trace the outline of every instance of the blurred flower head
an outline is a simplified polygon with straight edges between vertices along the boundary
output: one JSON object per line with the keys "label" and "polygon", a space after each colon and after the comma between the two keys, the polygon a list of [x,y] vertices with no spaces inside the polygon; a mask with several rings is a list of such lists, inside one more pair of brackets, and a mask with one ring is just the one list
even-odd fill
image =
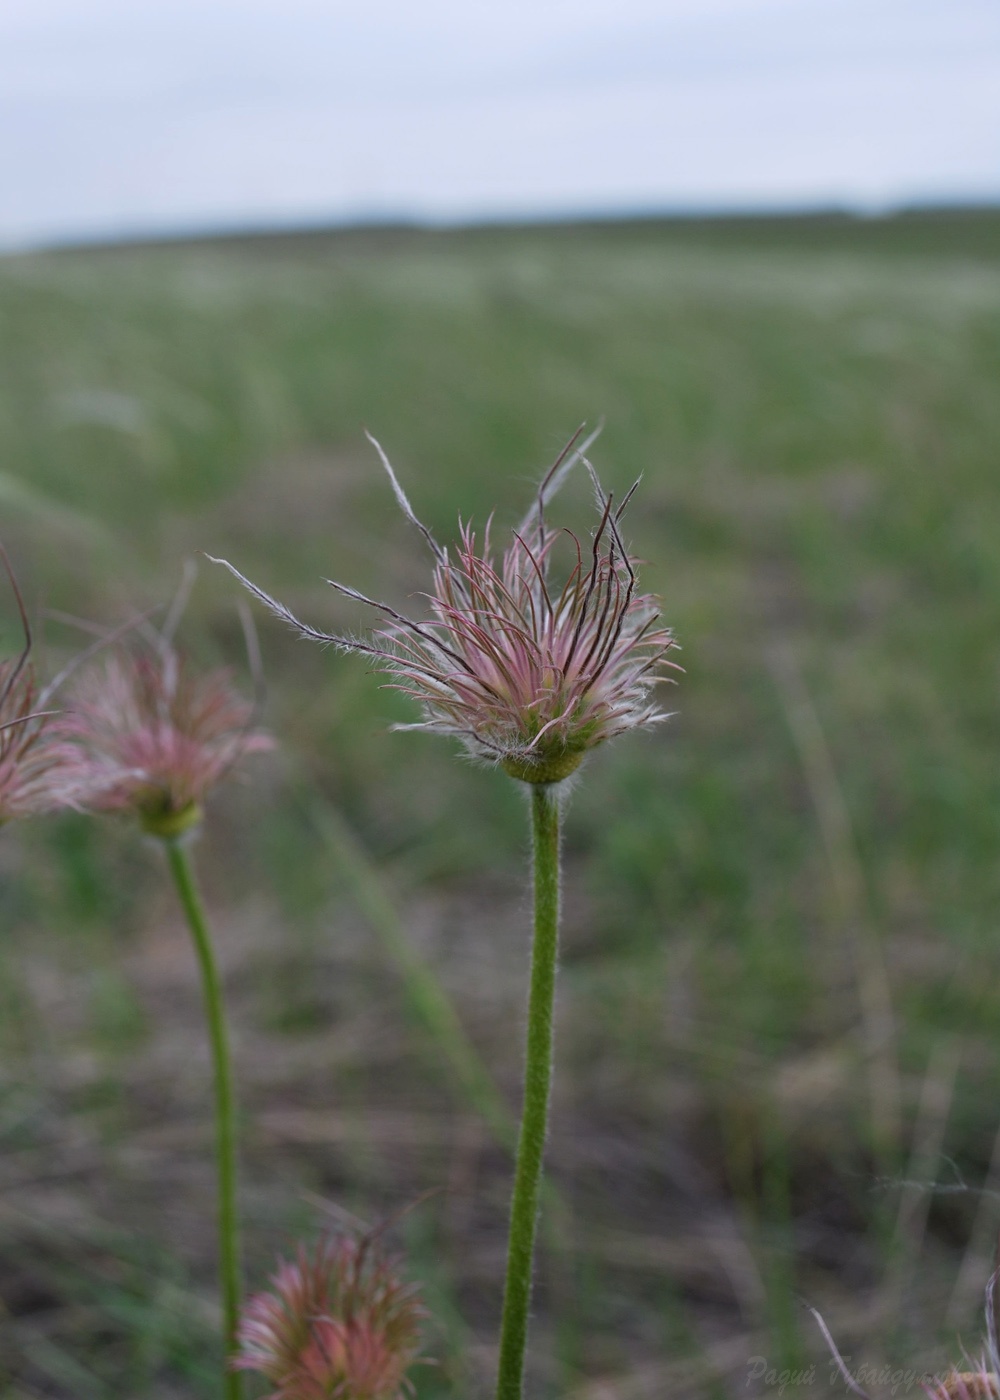
{"label": "blurred flower head", "polygon": [[[990,1276],[985,1291],[986,1338],[983,1355],[978,1362],[972,1362],[966,1353],[966,1369],[953,1368],[941,1376],[918,1376],[913,1373],[904,1373],[908,1384],[918,1382],[929,1400],[1000,1400],[1000,1351],[998,1347],[995,1305],[995,1292],[1000,1270]],[[814,1308],[810,1308],[830,1351],[832,1360],[847,1389],[861,1400],[873,1400],[850,1371],[820,1313]]]}
{"label": "blurred flower head", "polygon": [[[574,771],[590,749],[627,730],[651,726],[666,718],[651,702],[650,691],[676,668],[666,657],[676,644],[669,630],[659,625],[658,600],[638,590],[636,563],[623,542],[619,526],[638,483],[617,503],[604,491],[584,454],[593,438],[578,446],[576,435],[542,481],[531,510],[499,558],[494,553],[489,522],[479,539],[470,526],[460,526],[460,541],[453,551],[442,548],[416,517],[381,448],[375,442],[402,510],[424,537],[435,559],[429,622],[417,622],[339,583],[332,583],[341,593],[376,608],[389,622],[369,639],[325,634],[307,626],[227,563],[220,559],[253,594],[305,636],[370,656],[393,677],[392,685],[421,702],[423,721],[402,727],[428,730],[458,737],[472,755],[502,766],[512,776],[531,783],[557,783]],[[583,461],[590,473],[599,517],[591,539],[584,544],[570,532],[549,527],[546,506],[574,466]],[[553,557],[561,545],[568,563],[561,581],[552,579]]]}
{"label": "blurred flower head", "polygon": [[935,1378],[925,1384],[924,1389],[930,1400],[1000,1400],[1000,1387],[996,1373],[983,1363],[974,1369],[966,1371],[953,1371],[940,1378]]}
{"label": "blurred flower head", "polygon": [[185,659],[161,636],[142,650],[137,645],[108,654],[77,686],[70,708],[59,724],[60,733],[75,748],[77,777],[87,793],[87,805],[98,810],[132,809],[151,833],[164,837],[174,836],[199,822],[205,797],[244,755],[272,748],[272,738],[254,728],[255,707],[233,689],[228,670],[193,673]]}
{"label": "blurred flower head", "polygon": [[31,659],[32,637],[25,607],[18,585],[5,553],[0,548],[0,559],[11,583],[24,634],[24,645],[19,655],[0,661],[0,824],[13,819],[45,812],[76,803],[81,795],[81,788],[70,748],[58,738],[53,712],[46,707],[54,687],[39,689]]}
{"label": "blurred flower head", "polygon": [[953,1369],[941,1377],[934,1377],[924,1382],[924,1389],[930,1400],[1000,1400],[1000,1353],[998,1349],[996,1303],[996,1289],[1000,1270],[993,1272],[987,1283],[985,1293],[985,1326],[986,1336],[983,1354],[977,1363],[967,1360],[967,1369]]}
{"label": "blurred flower head", "polygon": [[401,1282],[396,1261],[382,1254],[374,1237],[343,1235],[322,1240],[310,1255],[302,1246],[294,1263],[281,1262],[266,1291],[256,1295],[246,1303],[238,1331],[237,1369],[258,1372],[274,1385],[268,1400],[397,1400],[413,1390],[405,1375],[419,1355],[424,1311],[414,1286]]}
{"label": "blurred flower head", "polygon": [[23,657],[0,661],[0,824],[13,819],[45,812],[76,803],[82,795],[83,789],[69,747],[57,739],[51,710],[46,712],[30,662]]}

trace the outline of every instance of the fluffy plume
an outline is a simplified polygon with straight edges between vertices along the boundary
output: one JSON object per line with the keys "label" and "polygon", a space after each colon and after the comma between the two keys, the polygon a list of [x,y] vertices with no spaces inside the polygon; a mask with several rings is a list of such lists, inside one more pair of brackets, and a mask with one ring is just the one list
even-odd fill
{"label": "fluffy plume", "polygon": [[353,1237],[344,1235],[323,1240],[310,1255],[302,1246],[294,1263],[281,1262],[270,1282],[270,1289],[251,1298],[245,1307],[238,1332],[236,1369],[258,1372],[274,1386],[267,1400],[398,1400],[413,1390],[405,1375],[419,1355],[424,1311],[414,1286],[401,1282],[396,1261],[383,1255],[374,1236]]}
{"label": "fluffy plume", "polygon": [[[382,613],[387,625],[366,639],[324,633],[301,622],[286,608],[223,560],[219,560],[268,608],[304,636],[367,655],[392,677],[392,685],[420,702],[424,720],[402,728],[423,729],[458,737],[473,755],[504,767],[511,775],[528,782],[557,783],[576,768],[588,750],[627,730],[655,725],[666,717],[651,703],[651,689],[677,667],[666,657],[676,644],[669,630],[659,625],[658,600],[638,590],[636,564],[622,538],[619,524],[638,483],[617,503],[604,491],[584,454],[594,436],[579,444],[579,432],[557,459],[539,487],[534,504],[499,559],[493,551],[489,522],[479,538],[469,525],[460,525],[460,541],[452,552],[442,547],[416,516],[380,446],[375,443],[403,513],[421,532],[435,559],[429,621],[417,622],[345,585],[330,581],[339,592]],[[595,490],[598,521],[591,540],[584,545],[570,532],[548,526],[547,505],[575,464],[584,462]],[[568,563],[561,583],[552,581],[553,556],[561,544]]]}

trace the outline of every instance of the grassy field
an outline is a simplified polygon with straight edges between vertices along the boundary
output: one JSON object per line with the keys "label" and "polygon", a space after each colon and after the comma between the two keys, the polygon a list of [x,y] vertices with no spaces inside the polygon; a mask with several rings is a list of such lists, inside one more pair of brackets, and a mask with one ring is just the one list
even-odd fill
{"label": "grassy field", "polygon": [[[754,220],[430,233],[404,230],[39,254],[0,261],[0,532],[37,607],[111,624],[168,598],[196,551],[224,554],[319,627],[362,627],[370,621],[322,582],[332,576],[399,604],[427,585],[427,560],[394,504],[363,427],[384,443],[419,513],[445,538],[463,517],[514,525],[540,472],[580,420],[607,419],[594,459],[616,491],[644,476],[628,530],[684,650],[670,725],[596,754],[573,794],[567,824],[566,917],[550,1164],[559,1199],[548,1209],[532,1346],[533,1400],[658,1400],[777,1392],[759,1369],[818,1365],[813,1388],[832,1389],[823,1344],[804,1304],[819,1306],[852,1362],[922,1371],[977,1349],[1000,1204],[1000,212],[877,220]],[[371,1222],[418,1202],[393,1233],[435,1310],[421,1400],[490,1394],[510,1166],[423,1025],[384,938],[395,933],[435,972],[510,1105],[517,1103],[528,919],[524,801],[511,781],[458,760],[439,739],[387,731],[412,710],[355,659],[320,652],[261,617],[268,723],[281,742],[219,796],[196,854],[222,949],[237,1048],[244,1122],[248,1277],[262,1284],[275,1254],[338,1207]],[[0,1395],[85,1400],[213,1396],[216,1359],[209,1093],[195,966],[156,852],[125,824],[71,816],[3,831],[0,856]],[[204,564],[181,633],[193,655],[245,670],[233,581]],[[589,529],[590,496],[582,478],[565,489],[565,523]],[[58,618],[44,627],[53,660],[80,642]],[[19,645],[9,598],[0,646]]]}

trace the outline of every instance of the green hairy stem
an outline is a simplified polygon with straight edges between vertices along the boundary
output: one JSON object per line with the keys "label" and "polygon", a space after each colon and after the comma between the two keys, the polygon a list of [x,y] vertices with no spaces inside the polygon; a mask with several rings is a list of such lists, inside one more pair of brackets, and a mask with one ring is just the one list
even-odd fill
{"label": "green hairy stem", "polygon": [[192,936],[200,969],[214,1070],[215,1098],[219,1259],[225,1339],[225,1367],[222,1392],[226,1400],[241,1400],[243,1389],[241,1376],[229,1368],[235,1352],[241,1300],[241,1278],[237,1208],[236,1124],[232,1073],[221,985],[204,910],[185,845],[178,839],[164,839],[169,864]]}
{"label": "green hairy stem", "polygon": [[559,896],[559,803],[553,787],[539,783],[531,787],[534,869],[534,934],[528,1016],[524,1103],[517,1151],[500,1344],[497,1400],[521,1400],[532,1276],[532,1270],[552,1072],[553,1016],[558,944]]}

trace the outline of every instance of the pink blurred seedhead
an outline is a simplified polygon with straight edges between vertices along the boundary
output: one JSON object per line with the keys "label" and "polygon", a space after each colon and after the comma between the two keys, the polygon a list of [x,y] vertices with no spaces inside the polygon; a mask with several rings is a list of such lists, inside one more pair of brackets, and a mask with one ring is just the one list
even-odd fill
{"label": "pink blurred seedhead", "polygon": [[[429,622],[418,622],[339,583],[328,582],[346,596],[374,607],[390,621],[369,639],[326,634],[303,623],[224,560],[219,560],[265,605],[304,636],[369,656],[392,677],[392,686],[415,698],[423,708],[422,722],[400,728],[421,729],[458,737],[473,756],[499,765],[513,777],[531,783],[557,783],[572,774],[589,750],[624,731],[655,725],[667,717],[651,703],[651,689],[678,668],[666,658],[676,644],[669,630],[659,625],[658,599],[638,590],[636,560],[629,554],[618,527],[638,483],[617,503],[602,488],[585,454],[594,436],[578,445],[579,432],[561,453],[539,487],[534,504],[498,560],[493,551],[489,521],[480,540],[470,526],[460,524],[460,542],[451,552],[441,546],[415,515],[383,451],[374,440],[402,511],[421,533],[435,558]],[[590,542],[582,544],[571,532],[550,527],[545,516],[549,501],[579,461],[588,468],[596,497],[598,522]],[[564,579],[557,585],[550,576],[553,557],[560,546],[567,560]]]}
{"label": "pink blurred seedhead", "polygon": [[399,1400],[413,1391],[406,1373],[417,1360],[421,1344],[421,1325],[426,1314],[414,1286],[400,1280],[397,1261],[383,1254],[375,1236],[340,1235],[322,1240],[311,1253],[300,1246],[295,1262],[281,1262],[266,1291],[253,1296],[245,1306],[237,1335],[238,1352],[234,1368],[261,1374],[274,1386],[267,1400]]}
{"label": "pink blurred seedhead", "polygon": [[965,1371],[953,1371],[941,1378],[936,1377],[923,1385],[929,1400],[998,1400],[1000,1393],[997,1375],[984,1360],[973,1369]]}
{"label": "pink blurred seedhead", "polygon": [[0,660],[0,824],[18,818],[46,812],[79,802],[82,792],[71,749],[59,739],[54,712],[47,707],[54,687],[39,688],[31,658],[32,636],[24,601],[5,552],[0,547],[0,562],[7,574],[15,598],[25,643],[17,656]]}
{"label": "pink blurred seedhead", "polygon": [[92,810],[132,810],[151,834],[172,838],[200,822],[205,797],[245,755],[273,748],[273,739],[255,728],[256,706],[234,690],[228,670],[194,671],[164,633],[143,646],[138,642],[109,654],[82,679],[59,729],[75,749],[78,772]]}
{"label": "pink blurred seedhead", "polygon": [[[952,1368],[943,1375],[916,1377],[928,1400],[1000,1400],[1000,1351],[998,1347],[995,1295],[1000,1269],[992,1274],[986,1286],[985,1301],[986,1338],[982,1356],[975,1362],[966,1353],[964,1369]],[[861,1400],[874,1400],[850,1371],[820,1313],[814,1308],[810,1308],[830,1351],[833,1362],[847,1389]]]}
{"label": "pink blurred seedhead", "polygon": [[966,1367],[962,1369],[954,1368],[941,1377],[934,1377],[924,1381],[923,1387],[930,1400],[1000,1400],[1000,1351],[998,1347],[996,1304],[996,1289],[1000,1271],[994,1271],[987,1283],[985,1293],[985,1313],[986,1337],[982,1356],[975,1362],[966,1357]]}

